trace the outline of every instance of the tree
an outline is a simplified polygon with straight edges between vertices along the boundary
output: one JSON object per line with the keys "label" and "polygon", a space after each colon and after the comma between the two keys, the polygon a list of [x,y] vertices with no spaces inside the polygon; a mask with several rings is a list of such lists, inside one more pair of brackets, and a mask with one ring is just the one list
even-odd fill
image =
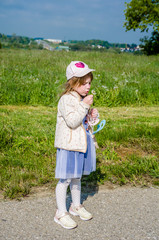
{"label": "tree", "polygon": [[143,46],[142,44],[139,46],[143,47],[143,52],[147,54],[148,55],[153,55],[151,54],[155,55],[159,53],[159,33],[154,31],[153,31],[152,35],[149,39],[146,37],[142,38],[144,39],[139,40],[145,44]]}
{"label": "tree", "polygon": [[154,54],[158,54],[159,52],[159,43],[158,39],[159,35],[159,0],[131,0],[131,2],[130,3],[126,3],[125,18],[126,22],[124,23],[124,27],[126,27],[126,31],[140,29],[142,33],[144,31],[148,32],[150,26],[151,27],[153,28],[153,32],[150,34],[152,34],[150,38],[145,37],[142,39],[140,39],[141,42],[145,44],[145,45],[142,44],[143,51],[148,55]]}
{"label": "tree", "polygon": [[126,26],[126,31],[133,29],[134,31],[139,28],[140,30],[141,28],[141,32],[148,31],[150,26],[152,26],[154,30],[155,31],[159,31],[159,0],[131,0],[131,2],[130,3],[126,3],[125,17],[126,21],[124,24],[125,28]]}

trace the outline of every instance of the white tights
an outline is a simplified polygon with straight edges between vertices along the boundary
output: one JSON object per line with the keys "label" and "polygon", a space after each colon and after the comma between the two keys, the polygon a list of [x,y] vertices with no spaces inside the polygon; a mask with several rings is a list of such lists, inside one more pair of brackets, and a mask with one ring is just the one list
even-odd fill
{"label": "white tights", "polygon": [[80,205],[81,191],[81,179],[79,178],[75,178],[77,179],[60,179],[56,187],[56,199],[58,211],[59,215],[60,214],[67,212],[66,205],[66,199],[67,189],[70,184],[71,195],[72,197],[72,202],[74,206],[78,206]]}

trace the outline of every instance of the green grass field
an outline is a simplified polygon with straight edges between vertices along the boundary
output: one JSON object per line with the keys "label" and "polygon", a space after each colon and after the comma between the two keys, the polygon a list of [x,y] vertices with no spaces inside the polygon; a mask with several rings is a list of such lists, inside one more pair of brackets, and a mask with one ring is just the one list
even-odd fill
{"label": "green grass field", "polygon": [[46,185],[53,189],[57,181],[54,177],[56,150],[54,147],[54,139],[56,119],[56,108],[58,99],[65,81],[65,68],[70,61],[76,59],[83,60],[96,70],[91,88],[96,92],[94,105],[98,108],[100,115],[100,119],[106,119],[107,123],[105,128],[100,132],[96,134],[97,141],[99,145],[99,149],[97,149],[97,171],[87,177],[83,177],[82,182],[83,187],[89,187],[98,185],[107,182],[120,185],[128,184],[145,186],[154,185],[159,185],[159,110],[158,102],[159,96],[159,56],[152,57],[142,56],[136,56],[129,54],[119,54],[76,52],[59,52],[12,50],[2,50],[0,53],[0,80],[1,84],[0,103],[0,190],[4,197],[13,198],[19,198],[28,195],[32,188],[37,186]]}
{"label": "green grass field", "polygon": [[[107,126],[100,132],[96,134],[96,136],[99,146],[97,150],[97,171],[93,173],[88,177],[84,177],[82,184],[89,186],[100,184],[106,181],[120,185],[127,184],[139,184],[143,186],[151,184],[159,185],[159,147],[159,106],[152,107],[134,107],[99,108],[101,119],[107,119]],[[27,195],[33,186],[38,186],[46,184],[53,188],[57,182],[54,177],[56,150],[54,147],[54,138],[56,118],[56,109],[49,107],[12,106],[11,106],[0,106],[1,126],[0,133],[1,151],[0,160],[1,164],[0,175],[0,188],[3,192],[5,197],[13,198]]]}
{"label": "green grass field", "polygon": [[159,56],[136,56],[132,54],[123,54],[92,52],[54,52],[34,50],[2,50],[0,52],[0,81],[1,85],[0,100],[0,105],[15,105],[24,104],[35,105],[56,106],[57,104],[58,98],[66,81],[65,72],[67,65],[73,60],[81,60],[87,63],[92,68],[97,69],[94,73],[94,79],[92,84],[92,88],[96,93],[94,101],[96,106],[109,106],[107,107],[118,106],[133,105],[138,106],[158,104],[159,102]]}

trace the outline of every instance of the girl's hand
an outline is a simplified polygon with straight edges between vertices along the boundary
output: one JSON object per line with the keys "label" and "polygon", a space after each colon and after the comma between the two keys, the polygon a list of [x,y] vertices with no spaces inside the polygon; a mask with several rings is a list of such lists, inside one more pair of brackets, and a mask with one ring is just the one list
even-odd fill
{"label": "girl's hand", "polygon": [[100,119],[99,120],[99,115],[98,110],[94,108],[93,110],[93,108],[89,111],[87,120],[89,125],[92,126],[93,126],[99,123]]}
{"label": "girl's hand", "polygon": [[90,110],[92,111],[90,113],[92,118],[96,119],[97,118],[99,114],[97,109],[95,108]]}
{"label": "girl's hand", "polygon": [[89,95],[87,96],[83,99],[83,103],[84,102],[89,105],[91,105],[93,102],[93,95]]}

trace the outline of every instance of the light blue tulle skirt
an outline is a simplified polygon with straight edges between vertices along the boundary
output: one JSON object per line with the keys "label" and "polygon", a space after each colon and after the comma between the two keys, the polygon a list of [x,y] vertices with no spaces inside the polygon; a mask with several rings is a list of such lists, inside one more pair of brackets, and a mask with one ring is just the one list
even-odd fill
{"label": "light blue tulle skirt", "polygon": [[[72,178],[81,178],[83,174],[84,175],[89,175],[91,172],[96,170],[96,156],[95,145],[90,133],[89,133],[86,129],[87,140],[87,149],[86,153],[79,152],[75,151],[70,151],[62,149],[57,149],[56,158],[56,163],[55,178],[65,179]],[[85,121],[83,121],[84,128],[87,129],[87,124],[86,126]]]}

